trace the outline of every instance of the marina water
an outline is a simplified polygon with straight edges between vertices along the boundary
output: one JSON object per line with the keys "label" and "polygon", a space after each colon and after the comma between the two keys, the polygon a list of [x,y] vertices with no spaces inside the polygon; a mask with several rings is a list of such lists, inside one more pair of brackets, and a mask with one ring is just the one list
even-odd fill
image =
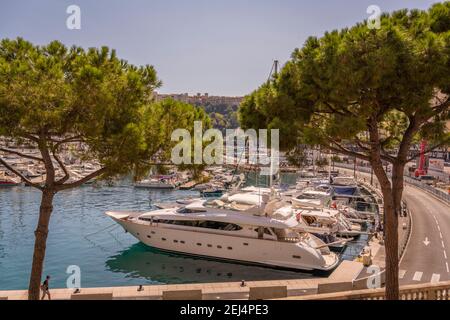
{"label": "marina water", "polygon": [[[51,288],[65,288],[68,277],[67,268],[74,265],[81,269],[81,287],[99,287],[162,284],[263,280],[311,278],[318,275],[308,273],[239,264],[162,252],[148,247],[140,243],[103,213],[109,210],[126,210],[147,211],[152,209],[151,203],[159,201],[173,201],[184,197],[199,196],[197,191],[168,191],[137,189],[133,187],[131,181],[125,181],[112,186],[99,187],[87,186],[59,193],[55,199],[47,245],[44,275],[51,275]],[[34,232],[37,223],[41,192],[28,187],[0,188],[0,290],[27,289],[34,243]],[[343,253],[343,259],[352,259],[361,251],[366,236],[362,236],[359,240],[349,245]],[[250,173],[247,184],[259,183],[265,185],[268,181],[267,177],[256,177]],[[281,184],[294,184],[296,179],[295,174],[282,174]]]}

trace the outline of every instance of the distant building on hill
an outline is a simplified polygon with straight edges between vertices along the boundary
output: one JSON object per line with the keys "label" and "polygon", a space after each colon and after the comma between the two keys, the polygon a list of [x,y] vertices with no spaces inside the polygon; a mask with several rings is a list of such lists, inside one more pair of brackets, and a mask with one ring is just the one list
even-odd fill
{"label": "distant building on hill", "polygon": [[237,106],[242,102],[243,97],[238,97],[216,96],[212,96],[207,93],[202,94],[198,92],[195,96],[191,96],[187,93],[180,94],[157,94],[156,96],[158,101],[168,98],[171,98],[175,100],[199,106],[212,105],[222,105]]}
{"label": "distant building on hill", "polygon": [[201,94],[201,93],[191,96],[187,93],[180,94],[156,94],[157,102],[169,98],[186,103],[188,103],[203,108],[210,118],[212,122],[213,127],[225,132],[226,129],[234,129],[239,127],[237,116],[237,111],[243,97],[212,96],[207,93]]}

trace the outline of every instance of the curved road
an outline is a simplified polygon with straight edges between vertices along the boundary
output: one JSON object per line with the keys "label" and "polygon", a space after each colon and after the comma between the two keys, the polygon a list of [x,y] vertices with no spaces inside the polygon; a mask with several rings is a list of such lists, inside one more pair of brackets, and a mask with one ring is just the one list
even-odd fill
{"label": "curved road", "polygon": [[[442,281],[450,281],[450,206],[425,191],[405,183],[405,187],[402,199],[406,202],[412,218],[412,226],[410,239],[399,266],[399,273],[400,285],[406,285],[422,283],[434,283]],[[370,174],[362,172],[357,172],[358,176],[370,179]],[[338,168],[344,171],[353,175],[353,171],[346,168]]]}
{"label": "curved road", "polygon": [[419,189],[406,184],[403,198],[406,202],[412,216],[412,224],[411,237],[406,250],[400,264],[399,270],[400,285],[445,281],[450,280],[450,216],[450,207],[441,201],[429,194]]}

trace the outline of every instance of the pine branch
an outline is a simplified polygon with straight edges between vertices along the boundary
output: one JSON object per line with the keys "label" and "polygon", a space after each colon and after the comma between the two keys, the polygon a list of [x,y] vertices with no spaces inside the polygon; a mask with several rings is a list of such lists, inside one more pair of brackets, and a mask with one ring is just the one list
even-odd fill
{"label": "pine branch", "polygon": [[[436,144],[429,148],[424,151],[423,154],[425,154],[429,153],[438,148],[442,146],[446,145],[450,143],[450,138],[448,138],[443,141],[437,144]],[[406,162],[409,162],[415,159],[421,155],[422,153],[423,152],[419,152],[419,153],[407,159]]]}
{"label": "pine branch", "polygon": [[34,183],[19,172],[10,165],[5,161],[1,158],[0,159],[0,163],[10,171],[19,177],[22,181],[31,186],[42,191],[44,189],[38,184]]}
{"label": "pine branch", "polygon": [[43,162],[45,161],[41,158],[29,155],[16,151],[8,149],[2,148],[0,148],[0,151],[2,151],[6,153],[18,155],[18,156],[29,159],[37,161]]}
{"label": "pine branch", "polygon": [[52,152],[52,154],[54,158],[57,162],[59,166],[63,171],[65,175],[64,177],[56,182],[56,184],[63,184],[70,178],[70,174],[67,169],[63,162],[62,162],[57,154],[55,149],[53,149]]}
{"label": "pine branch", "polygon": [[78,187],[91,180],[101,175],[106,172],[106,168],[102,168],[94,172],[75,182],[67,184],[64,184],[56,186],[56,188],[58,191],[71,189],[77,187]]}

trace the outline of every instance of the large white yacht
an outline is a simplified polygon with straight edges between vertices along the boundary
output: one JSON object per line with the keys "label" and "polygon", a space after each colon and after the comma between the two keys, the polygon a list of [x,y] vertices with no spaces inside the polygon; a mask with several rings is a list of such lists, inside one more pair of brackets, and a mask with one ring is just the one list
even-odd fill
{"label": "large white yacht", "polygon": [[147,245],[163,250],[236,261],[269,266],[303,270],[331,270],[339,264],[339,257],[329,249],[328,245],[316,236],[296,228],[299,224],[295,215],[285,208],[284,204],[277,200],[273,200],[269,202],[266,195],[250,193],[239,193],[223,197],[219,200],[197,200],[184,205],[144,213],[128,212],[107,212],[106,214],[116,221],[128,232]]}

